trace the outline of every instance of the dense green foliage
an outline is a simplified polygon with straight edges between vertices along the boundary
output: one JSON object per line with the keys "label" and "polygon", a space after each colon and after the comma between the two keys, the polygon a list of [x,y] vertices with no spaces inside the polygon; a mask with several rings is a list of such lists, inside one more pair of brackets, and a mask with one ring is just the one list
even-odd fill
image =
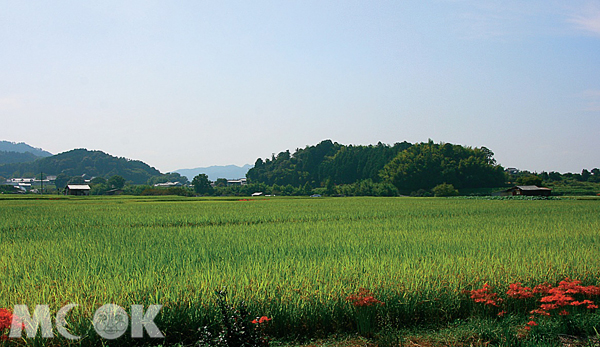
{"label": "dense green foliage", "polygon": [[27,162],[31,162],[35,160],[41,158],[29,152],[23,152],[5,151],[0,151],[0,164],[7,164]]}
{"label": "dense green foliage", "polygon": [[160,175],[159,171],[140,161],[115,157],[100,151],[91,151],[84,149],[75,149],[70,151],[37,160],[30,163],[17,163],[0,165],[0,175],[8,177],[21,177],[30,174],[32,177],[35,173],[42,172],[49,175],[55,175],[64,174],[68,176],[80,176],[84,174],[90,178],[100,176],[107,178],[116,175],[122,176],[125,180],[138,184],[146,183],[150,177]]}
{"label": "dense green foliage", "polygon": [[393,183],[402,194],[424,189],[428,190],[438,185],[445,183],[453,185],[456,189],[467,188],[501,187],[506,179],[503,168],[495,163],[492,152],[486,148],[474,148],[444,143],[436,144],[430,140],[429,142],[416,144],[400,153],[382,169],[381,175],[384,181]]}
{"label": "dense green foliage", "polygon": [[151,197],[18,199],[0,199],[0,268],[4,269],[0,291],[0,307],[11,307],[15,304],[49,304],[53,313],[66,302],[79,304],[69,319],[70,331],[84,336],[83,345],[100,345],[97,335],[89,332],[89,322],[94,309],[105,303],[115,303],[127,308],[132,304],[164,304],[155,324],[167,335],[165,343],[184,342],[191,344],[198,339],[198,327],[218,325],[218,310],[213,291],[227,285],[233,303],[244,299],[253,315],[272,318],[267,331],[271,336],[305,337],[332,332],[356,332],[355,308],[344,299],[362,287],[369,289],[384,305],[377,309],[395,326],[433,324],[482,315],[482,310],[461,291],[479,288],[486,282],[501,292],[510,283],[521,282],[525,285],[559,281],[568,276],[596,285],[600,274],[600,203],[588,200],[546,200],[542,201],[392,198],[260,199],[198,199]]}
{"label": "dense green foliage", "polygon": [[369,179],[375,182],[380,182],[379,172],[385,165],[401,151],[411,146],[406,142],[398,143],[392,146],[380,143],[375,146],[347,146],[335,143],[330,140],[326,140],[314,146],[308,146],[303,149],[298,149],[292,155],[288,150],[263,161],[261,158],[257,159],[253,168],[248,171],[247,178],[252,182],[270,185],[301,187],[308,183],[312,187],[326,186],[329,181],[334,185],[343,184],[351,184],[363,180]]}
{"label": "dense green foliage", "polygon": [[438,185],[432,189],[432,193],[437,197],[442,197],[455,196],[459,194],[458,190],[456,190],[452,184],[443,183]]}
{"label": "dense green foliage", "polygon": [[181,184],[185,184],[189,183],[189,181],[187,177],[180,174],[176,172],[172,172],[170,173],[162,174],[159,176],[154,176],[149,179],[147,183],[147,184],[152,185],[160,183],[173,182],[180,182]]}
{"label": "dense green foliage", "polygon": [[[543,180],[547,182],[553,182],[571,180],[581,182],[587,182],[600,183],[600,169],[595,168],[590,171],[584,169],[579,173],[567,173],[561,174],[557,172],[543,172],[536,175]],[[519,173],[522,175],[525,174],[529,174],[527,171]]]}
{"label": "dense green foliage", "polygon": [[[247,177],[251,182],[282,186],[303,187],[307,184],[313,188],[325,188],[327,193],[332,193],[336,190],[350,193],[345,195],[364,195],[350,189],[371,184],[386,183],[393,184],[398,192],[405,194],[422,190],[430,191],[434,187],[443,183],[451,184],[458,189],[468,188],[498,187],[504,185],[506,177],[502,167],[495,163],[492,152],[486,148],[474,148],[448,144],[421,143],[414,145],[404,142],[391,146],[380,143],[375,146],[346,146],[326,140],[315,146],[308,146],[293,153],[286,151],[264,161],[260,157],[256,162],[254,168],[249,170]],[[343,188],[335,189],[337,185],[347,185]],[[391,191],[386,188],[385,196]]]}
{"label": "dense green foliage", "polygon": [[195,192],[202,195],[206,195],[211,193],[212,191],[212,187],[207,175],[205,174],[200,174],[196,176],[195,176],[192,181],[192,185],[194,189]]}
{"label": "dense green foliage", "polygon": [[590,170],[584,169],[579,173],[568,173],[548,172],[534,173],[527,171],[519,171],[508,175],[508,181],[514,184],[525,185],[531,184],[551,188],[553,195],[600,195],[600,169],[595,168]]}
{"label": "dense green foliage", "polygon": [[0,194],[13,194],[21,192],[19,189],[11,185],[0,185]]}

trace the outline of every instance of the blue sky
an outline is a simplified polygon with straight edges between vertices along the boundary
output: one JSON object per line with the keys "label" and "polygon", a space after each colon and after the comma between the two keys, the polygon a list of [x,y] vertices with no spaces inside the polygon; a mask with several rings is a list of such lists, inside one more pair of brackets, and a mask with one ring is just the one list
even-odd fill
{"label": "blue sky", "polygon": [[191,167],[250,163],[287,149],[291,151],[329,139],[345,144],[363,144],[435,141],[490,148],[501,165],[534,171],[578,172],[600,166],[600,1],[497,1],[477,0],[393,1],[51,1],[1,1],[0,24],[0,140],[23,142],[57,153],[76,148],[99,149],[118,156],[142,160],[164,172]]}

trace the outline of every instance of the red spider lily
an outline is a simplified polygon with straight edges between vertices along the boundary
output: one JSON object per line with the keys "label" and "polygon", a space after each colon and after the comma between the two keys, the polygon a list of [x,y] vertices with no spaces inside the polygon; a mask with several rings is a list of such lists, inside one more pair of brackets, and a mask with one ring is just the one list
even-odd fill
{"label": "red spider lily", "polygon": [[[600,286],[582,286],[582,281],[566,278],[555,287],[547,283],[537,285],[533,288],[525,287],[520,283],[515,283],[509,284],[509,288],[505,294],[512,299],[526,299],[533,298],[535,294],[543,294],[539,299],[539,307],[529,313],[547,316],[551,316],[551,312],[555,312],[559,315],[569,315],[568,306],[584,306],[591,311],[600,308],[595,302],[590,299],[593,296],[600,296]],[[491,286],[486,283],[483,288],[469,291],[465,290],[463,293],[469,294],[471,299],[478,303],[482,303],[487,306],[493,306],[502,309],[503,300],[497,294],[493,292]],[[497,314],[500,318],[505,315],[506,311],[502,310]],[[581,295],[587,298],[581,300]]]}
{"label": "red spider lily", "polygon": [[364,288],[360,288],[358,294],[353,294],[348,296],[345,300],[352,302],[353,306],[360,307],[378,305],[384,305],[384,303],[375,298],[370,291]]}
{"label": "red spider lily", "polygon": [[573,297],[576,295],[583,295],[588,297],[600,295],[600,286],[582,286],[580,280],[572,280],[568,278],[560,282],[557,287],[553,287],[547,284],[536,286],[533,291],[535,293],[542,293],[545,295],[540,300],[541,304],[539,309],[531,312],[548,316],[551,314],[547,311],[563,308],[558,314],[563,316],[570,314],[564,307],[573,306],[581,306],[586,305],[586,309],[595,309],[599,307],[590,299],[581,300],[577,300]]}
{"label": "red spider lily", "polygon": [[[0,333],[1,333],[5,330],[6,330],[10,329],[14,319],[17,324],[21,324],[23,323],[20,323],[20,319],[18,317],[14,316],[10,310],[4,308],[0,308]],[[0,335],[0,340],[5,340],[8,338],[6,335],[2,335],[1,337]]]}
{"label": "red spider lily", "polygon": [[[523,286],[522,283],[515,283],[509,284],[509,288],[506,292],[506,296],[513,299],[528,299],[536,297],[539,304],[538,308],[530,311],[531,315],[527,324],[521,328],[520,333],[524,337],[531,328],[538,325],[535,319],[535,315],[546,316],[556,315],[561,316],[569,316],[572,312],[568,307],[573,306],[577,307],[582,306],[590,310],[598,309],[599,305],[594,302],[592,297],[596,296],[600,296],[600,286],[582,286],[582,281],[566,278],[555,286],[546,283],[538,285],[532,288]],[[503,317],[507,312],[503,309],[503,300],[497,294],[493,292],[491,286],[486,283],[483,288],[470,291],[466,290],[462,293],[469,294],[471,299],[478,303],[481,303],[487,306],[495,306],[501,310],[496,316]]]}
{"label": "red spider lily", "polygon": [[12,319],[12,313],[9,309],[0,308],[0,329],[4,329],[9,328],[11,327]]}
{"label": "red spider lily", "polygon": [[558,308],[558,305],[554,304],[542,304],[541,306],[540,304],[540,309],[546,311],[552,310]]}
{"label": "red spider lily", "polygon": [[509,285],[509,290],[505,293],[510,297],[516,299],[524,299],[531,298],[533,297],[533,293],[531,288],[527,287],[523,287],[521,283],[515,283]]}
{"label": "red spider lily", "polygon": [[536,285],[533,289],[532,292],[535,294],[548,294],[552,286],[547,283],[543,283],[545,284]]}
{"label": "red spider lily", "polygon": [[269,321],[273,319],[265,316],[261,316],[257,321],[256,319],[251,322],[254,324],[261,324]]}
{"label": "red spider lily", "polygon": [[474,290],[470,291],[471,297],[475,302],[480,303],[484,303],[484,305],[491,306],[499,307],[499,303],[501,303],[503,299],[498,298],[498,294],[491,292],[491,286],[484,284],[482,289]]}
{"label": "red spider lily", "polygon": [[532,314],[537,314],[546,316],[550,316],[550,313],[543,309],[536,309],[529,312]]}

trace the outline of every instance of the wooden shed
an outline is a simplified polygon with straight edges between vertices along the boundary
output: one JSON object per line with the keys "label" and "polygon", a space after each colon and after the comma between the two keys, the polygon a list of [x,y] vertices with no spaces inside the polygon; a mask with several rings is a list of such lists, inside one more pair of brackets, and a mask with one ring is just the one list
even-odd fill
{"label": "wooden shed", "polygon": [[503,196],[551,196],[551,189],[544,187],[540,187],[533,185],[529,185],[527,186],[516,186],[506,190],[495,193],[494,195]]}
{"label": "wooden shed", "polygon": [[90,195],[90,186],[88,185],[74,185],[70,184],[72,185],[67,185],[65,188],[65,195],[86,196]]}

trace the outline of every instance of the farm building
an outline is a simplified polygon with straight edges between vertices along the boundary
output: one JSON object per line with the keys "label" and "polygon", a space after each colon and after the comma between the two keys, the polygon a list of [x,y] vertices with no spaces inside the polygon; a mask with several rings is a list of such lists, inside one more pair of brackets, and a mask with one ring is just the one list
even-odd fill
{"label": "farm building", "polygon": [[506,190],[495,193],[493,195],[502,196],[551,196],[551,189],[544,187],[540,187],[533,185],[527,186],[516,186]]}
{"label": "farm building", "polygon": [[65,195],[86,196],[90,194],[90,186],[88,185],[70,185],[72,184],[65,186]]}
{"label": "farm building", "polygon": [[242,179],[232,180],[227,179],[227,186],[239,186],[246,185],[247,183],[247,179],[245,178],[240,178]]}

